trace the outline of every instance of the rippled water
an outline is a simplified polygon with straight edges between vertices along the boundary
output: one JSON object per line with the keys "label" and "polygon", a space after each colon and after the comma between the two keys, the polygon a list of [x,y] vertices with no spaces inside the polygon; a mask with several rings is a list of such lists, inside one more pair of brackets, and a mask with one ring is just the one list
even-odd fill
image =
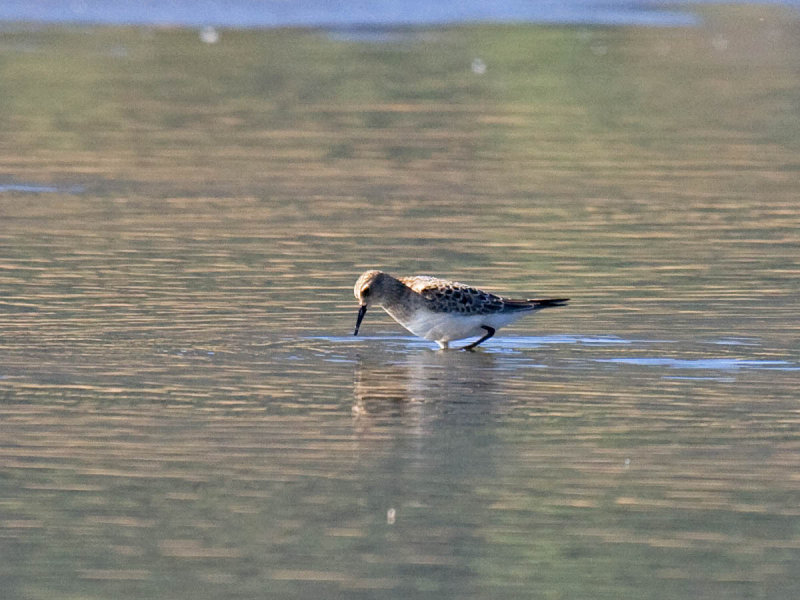
{"label": "rippled water", "polygon": [[[702,28],[668,30],[483,27],[404,33],[390,43],[364,44],[301,31],[224,32],[214,46],[183,30],[88,29],[5,32],[0,49],[2,104],[0,154],[0,580],[4,598],[525,598],[796,598],[800,592],[800,411],[798,392],[799,92],[797,22],[762,7],[708,10]],[[474,352],[443,352],[407,334],[380,311],[370,311],[356,339],[353,283],[360,272],[371,267],[452,277],[501,293],[570,296],[572,303],[517,322]],[[477,56],[487,68],[483,74],[469,68]]]}

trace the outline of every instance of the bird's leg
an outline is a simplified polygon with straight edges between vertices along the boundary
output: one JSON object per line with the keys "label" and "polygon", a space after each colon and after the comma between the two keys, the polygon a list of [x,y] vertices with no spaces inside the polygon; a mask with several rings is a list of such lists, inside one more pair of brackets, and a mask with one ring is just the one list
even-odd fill
{"label": "bird's leg", "polygon": [[476,341],[462,348],[464,350],[471,350],[494,335],[497,329],[485,325],[480,326],[487,331],[486,335],[485,335]]}

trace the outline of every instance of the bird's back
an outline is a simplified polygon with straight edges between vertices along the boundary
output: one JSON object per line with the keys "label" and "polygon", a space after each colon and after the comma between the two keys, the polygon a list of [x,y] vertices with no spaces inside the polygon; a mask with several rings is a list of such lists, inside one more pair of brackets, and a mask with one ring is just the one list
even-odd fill
{"label": "bird's back", "polygon": [[434,312],[446,312],[470,315],[492,314],[509,310],[529,310],[534,307],[527,305],[512,305],[506,306],[506,302],[502,297],[459,282],[427,276],[415,276],[399,278],[404,284],[421,297],[428,309]]}

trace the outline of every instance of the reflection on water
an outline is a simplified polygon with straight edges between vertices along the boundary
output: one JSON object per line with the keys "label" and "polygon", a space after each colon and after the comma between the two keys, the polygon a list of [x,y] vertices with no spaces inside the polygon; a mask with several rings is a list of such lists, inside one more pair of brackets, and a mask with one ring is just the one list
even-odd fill
{"label": "reflection on water", "polygon": [[[359,357],[355,373],[353,413],[360,419],[389,418],[411,413],[420,418],[426,410],[449,412],[456,405],[468,405],[470,396],[481,398],[480,406],[483,412],[492,406],[488,401],[497,391],[493,381],[498,374],[496,361],[491,353],[442,352],[426,350],[413,352],[399,360],[387,363],[383,360],[373,362]],[[435,406],[425,406],[426,399],[436,397]],[[462,410],[459,406],[459,413],[470,412],[468,407]]]}
{"label": "reflection on water", "polygon": [[[182,29],[60,29],[4,32],[0,52],[0,416],[0,585],[5,598],[392,598],[562,597],[567,598],[796,598],[800,592],[800,416],[797,405],[798,273],[798,48],[795,20],[773,7],[708,8],[703,26],[689,29],[476,27],[436,30],[370,45],[303,31],[224,31],[213,45]],[[573,297],[569,307],[521,321],[474,352],[439,352],[377,311],[363,337],[354,338],[353,280],[367,268],[450,277],[502,292]]]}

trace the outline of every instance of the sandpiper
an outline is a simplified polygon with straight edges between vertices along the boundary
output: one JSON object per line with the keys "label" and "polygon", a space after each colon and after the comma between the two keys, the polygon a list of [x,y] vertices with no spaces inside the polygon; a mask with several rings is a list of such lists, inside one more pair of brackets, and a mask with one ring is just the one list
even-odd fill
{"label": "sandpiper", "polygon": [[380,306],[396,321],[410,332],[425,339],[434,341],[443,349],[448,349],[450,341],[477,336],[483,336],[462,348],[469,351],[493,336],[498,329],[515,321],[525,315],[543,308],[565,305],[569,298],[512,300],[495,295],[458,282],[427,276],[394,277],[378,270],[368,270],[359,277],[354,288],[354,294],[360,305],[354,335],[358,335],[359,328],[369,306]]}

